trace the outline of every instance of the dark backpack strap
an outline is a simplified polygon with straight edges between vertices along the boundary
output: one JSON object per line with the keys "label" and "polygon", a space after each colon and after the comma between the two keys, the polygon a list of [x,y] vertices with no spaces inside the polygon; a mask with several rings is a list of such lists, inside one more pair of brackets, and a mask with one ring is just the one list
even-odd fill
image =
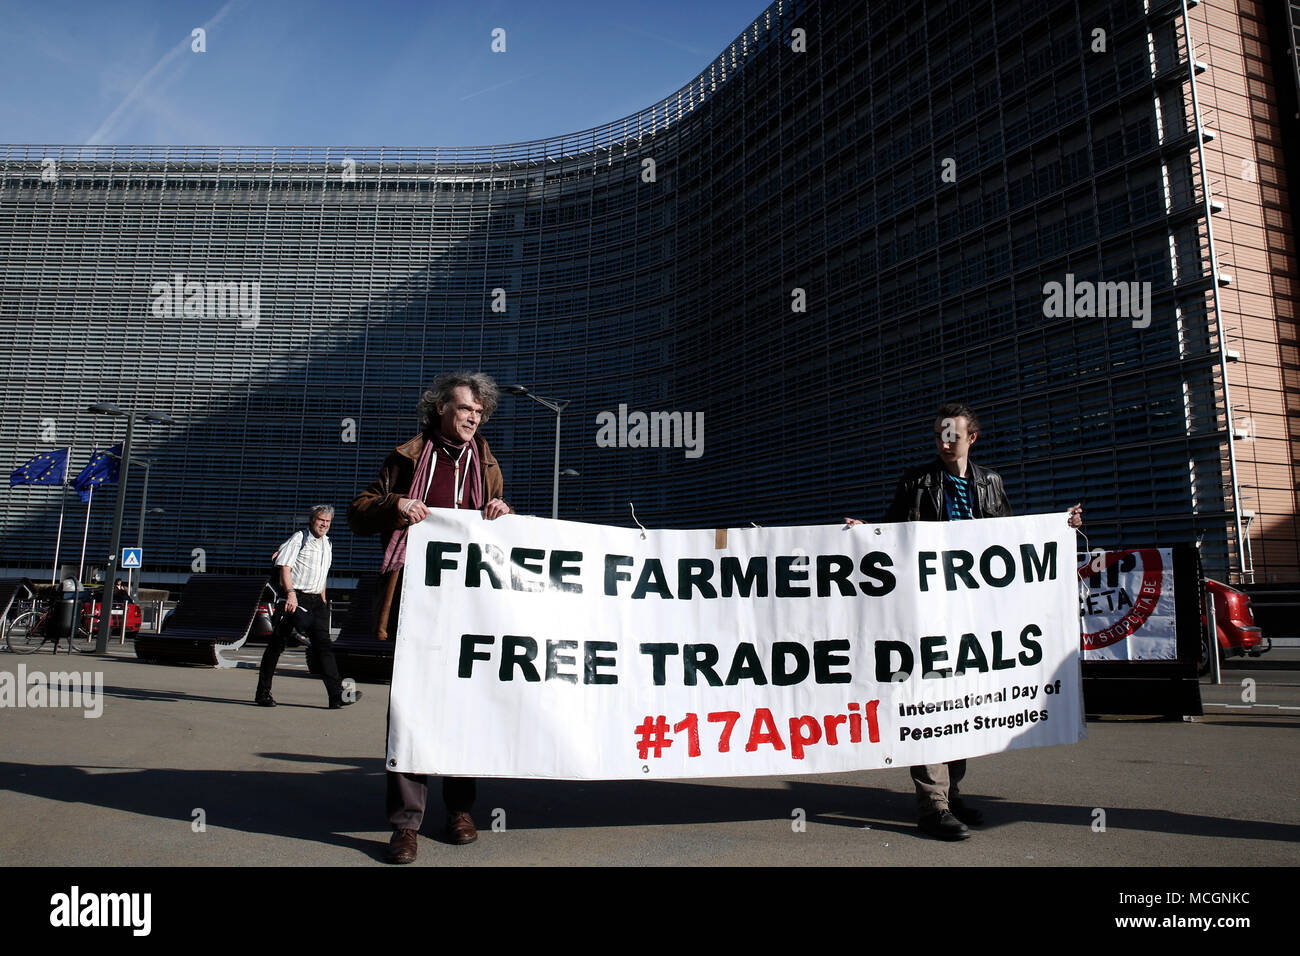
{"label": "dark backpack strap", "polygon": [[[273,560],[271,567],[268,573],[268,583],[271,584],[277,594],[279,594],[281,583],[279,568],[282,567]],[[301,539],[298,546],[300,550],[306,543],[307,529],[300,529]]]}

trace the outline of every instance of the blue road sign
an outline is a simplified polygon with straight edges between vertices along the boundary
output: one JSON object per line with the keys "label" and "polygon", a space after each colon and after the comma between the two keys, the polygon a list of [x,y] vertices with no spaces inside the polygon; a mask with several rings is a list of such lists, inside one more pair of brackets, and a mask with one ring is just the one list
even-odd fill
{"label": "blue road sign", "polygon": [[124,548],[122,552],[122,560],[121,567],[124,569],[138,569],[142,567],[142,548]]}

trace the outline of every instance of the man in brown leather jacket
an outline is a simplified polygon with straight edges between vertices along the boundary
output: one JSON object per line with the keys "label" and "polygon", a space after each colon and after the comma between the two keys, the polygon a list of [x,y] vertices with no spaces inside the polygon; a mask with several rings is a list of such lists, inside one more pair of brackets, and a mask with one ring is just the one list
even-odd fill
{"label": "man in brown leather jacket", "polygon": [[[384,554],[376,601],[376,636],[381,640],[396,639],[402,574],[406,558],[406,529],[425,518],[433,507],[474,508],[491,520],[512,511],[503,498],[503,481],[500,467],[478,430],[496,408],[499,390],[492,379],[483,373],[455,372],[439,376],[420,400],[422,432],[389,453],[376,480],[352,502],[348,512],[348,524],[357,535],[383,534]],[[393,863],[410,863],[416,858],[419,831],[427,800],[427,776],[420,774],[389,773],[387,777],[387,813],[394,832],[386,858]],[[448,839],[457,846],[473,842],[478,834],[470,812],[476,796],[475,778],[443,777],[443,796],[447,811]]]}

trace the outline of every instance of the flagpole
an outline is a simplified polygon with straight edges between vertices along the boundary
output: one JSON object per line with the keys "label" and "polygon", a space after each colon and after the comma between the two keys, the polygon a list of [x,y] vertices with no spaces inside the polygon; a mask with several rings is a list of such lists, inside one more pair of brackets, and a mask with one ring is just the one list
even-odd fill
{"label": "flagpole", "polygon": [[[84,569],[84,561],[87,541],[90,512],[91,505],[93,504],[93,493],[94,487],[92,484],[88,489],[88,496],[81,552],[77,578],[78,588],[80,588]],[[98,451],[97,443],[92,449],[91,461],[93,462]]]}
{"label": "flagpole", "polygon": [[84,569],[84,562],[91,505],[93,504],[93,494],[94,488],[92,485],[88,490],[88,497],[81,553],[78,572],[78,585],[80,586]]}
{"label": "flagpole", "polygon": [[68,446],[67,451],[68,453],[64,463],[64,477],[61,485],[60,510],[56,540],[56,545],[51,584],[58,584],[58,564],[63,526],[68,474],[73,453],[73,446]]}

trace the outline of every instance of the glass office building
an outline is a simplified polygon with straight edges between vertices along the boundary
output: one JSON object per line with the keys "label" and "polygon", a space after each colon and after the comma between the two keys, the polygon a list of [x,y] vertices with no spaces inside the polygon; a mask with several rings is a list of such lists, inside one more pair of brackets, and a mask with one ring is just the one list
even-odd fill
{"label": "glass office building", "polygon": [[[1296,338],[1295,234],[1287,178],[1286,111],[1260,106],[1296,92],[1264,15],[1247,0],[1195,4],[1131,0],[933,0],[827,3],[778,0],[681,91],[617,123],[543,141],[481,148],[352,148],[0,147],[0,455],[14,467],[50,447],[73,446],[73,468],[124,435],[123,421],[86,412],[92,402],[169,412],[176,426],[136,426],[136,455],[151,463],[145,541],[146,581],[178,582],[192,570],[258,570],[317,501],[344,509],[393,447],[416,433],[419,394],[437,372],[468,367],[568,403],[561,418],[561,518],[625,525],[684,527],[822,523],[882,517],[901,469],[932,456],[931,415],[940,400],[966,400],[984,425],[973,459],[1001,471],[1016,512],[1062,510],[1082,500],[1092,547],[1163,545],[1200,538],[1211,572],[1260,580],[1299,580],[1295,507],[1300,377]],[[526,398],[506,396],[483,432],[503,465],[507,497],[518,511],[550,515],[555,415]],[[0,568],[49,572],[58,521],[58,490],[23,486],[0,495]],[[340,577],[376,567],[378,541],[352,536],[339,516],[331,533]],[[112,494],[91,506],[89,560],[107,553]],[[85,507],[68,497],[61,563],[77,565]],[[135,542],[140,471],[133,472],[124,539]],[[652,420],[654,437],[636,430],[638,411]]]}

